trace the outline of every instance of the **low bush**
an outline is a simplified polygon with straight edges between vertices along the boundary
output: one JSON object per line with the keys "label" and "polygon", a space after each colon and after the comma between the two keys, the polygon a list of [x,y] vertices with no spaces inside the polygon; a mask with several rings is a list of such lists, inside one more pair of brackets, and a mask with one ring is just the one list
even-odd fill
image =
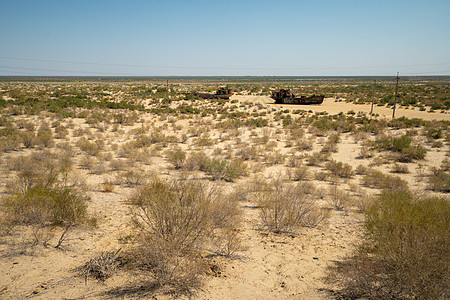
{"label": "low bush", "polygon": [[175,168],[175,169],[179,169],[183,167],[186,159],[186,154],[181,148],[177,148],[175,149],[166,151],[167,159]]}
{"label": "low bush", "polygon": [[213,180],[220,180],[233,181],[239,177],[248,175],[248,168],[246,164],[243,159],[237,158],[232,160],[208,159],[205,164],[201,170],[206,172],[207,174],[211,175]]}
{"label": "low bush", "polygon": [[408,167],[405,165],[394,164],[393,169],[392,167],[392,172],[395,173],[405,174],[409,173]]}
{"label": "low bush", "polygon": [[94,156],[98,155],[100,153],[100,149],[98,144],[94,142],[91,142],[84,137],[79,140],[78,140],[76,144],[80,149],[82,151],[89,155]]}
{"label": "low bush", "polygon": [[287,174],[290,180],[298,181],[307,180],[307,179],[310,175],[310,172],[308,167],[304,165],[299,165],[293,168],[289,168],[287,171]]}
{"label": "low bush", "polygon": [[59,247],[67,237],[68,231],[74,226],[82,224],[94,224],[95,220],[88,217],[86,206],[86,200],[88,199],[83,192],[79,189],[71,187],[61,187],[35,186],[27,189],[25,193],[17,192],[12,192],[5,197],[2,201],[3,210],[6,214],[5,222],[12,226],[19,225],[27,225],[31,226],[34,239],[34,243],[42,242],[46,246],[49,241],[49,233],[54,226],[58,226],[64,229],[57,242],[55,248]]}
{"label": "low bush", "polygon": [[329,279],[337,280],[343,287],[338,294],[343,299],[450,299],[450,287],[448,283],[450,279],[448,247],[450,240],[450,218],[450,203],[444,198],[428,198],[416,200],[412,194],[406,191],[384,191],[377,200],[367,208],[366,234],[362,243],[354,255],[333,267]]}
{"label": "low bush", "polygon": [[379,149],[392,151],[394,153],[393,158],[400,162],[411,162],[415,160],[419,160],[424,159],[427,152],[421,145],[411,145],[412,140],[409,136],[405,135],[397,138],[388,137],[385,135],[381,135],[374,143],[375,147]]}
{"label": "low bush", "polygon": [[330,153],[328,152],[313,152],[307,157],[308,161],[307,165],[310,166],[319,166],[324,162],[328,160],[330,156]]}
{"label": "low bush", "polygon": [[123,264],[122,257],[119,257],[120,249],[117,251],[105,251],[96,256],[92,258],[87,262],[83,265],[75,269],[78,271],[79,276],[83,276],[85,277],[89,276],[94,278],[102,282],[113,275],[119,267]]}
{"label": "low bush", "polygon": [[319,208],[313,195],[306,193],[300,185],[295,186],[283,184],[277,180],[269,183],[263,184],[266,188],[259,190],[256,196],[261,212],[261,217],[264,227],[274,232],[288,232],[298,230],[301,226],[310,227],[316,227],[326,216],[325,212]]}
{"label": "low bush", "polygon": [[53,135],[51,131],[38,131],[36,137],[36,144],[40,146],[42,148],[49,148],[54,146],[54,142]]}
{"label": "low bush", "polygon": [[429,176],[429,188],[434,191],[446,193],[450,193],[450,175],[449,171],[442,168],[440,169],[434,168]]}
{"label": "low bush", "polygon": [[325,164],[325,168],[330,171],[330,173],[336,176],[343,178],[350,178],[352,177],[354,173],[352,168],[351,165],[342,162],[338,162],[334,160],[330,160]]}
{"label": "low bush", "polygon": [[397,176],[387,175],[380,171],[372,170],[368,170],[366,174],[364,175],[363,180],[363,184],[369,187],[390,190],[408,190],[408,183],[404,180]]}
{"label": "low bush", "polygon": [[[134,223],[138,229],[139,235],[138,239],[139,243],[138,247],[133,250],[134,265],[138,268],[148,272],[157,282],[161,286],[172,286],[177,288],[189,289],[198,284],[201,275],[206,273],[206,260],[200,255],[200,251],[212,244],[223,244],[230,235],[226,235],[224,231],[234,233],[233,239],[237,239],[236,235],[240,217],[237,203],[228,197],[224,197],[218,190],[204,183],[187,179],[168,181],[154,177],[150,182],[139,189],[132,198],[131,202],[134,206]],[[214,252],[218,249],[210,249]]]}
{"label": "low bush", "polygon": [[337,185],[332,185],[329,189],[329,196],[328,201],[331,206],[337,210],[345,210],[350,204],[352,199],[351,198],[350,194],[338,188]]}

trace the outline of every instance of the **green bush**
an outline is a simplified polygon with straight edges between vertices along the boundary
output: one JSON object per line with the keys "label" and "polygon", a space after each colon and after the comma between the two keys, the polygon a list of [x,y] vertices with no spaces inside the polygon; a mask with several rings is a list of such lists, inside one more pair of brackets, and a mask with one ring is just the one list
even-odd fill
{"label": "green bush", "polygon": [[419,160],[424,159],[427,152],[421,145],[417,145],[415,146],[410,146],[402,149],[400,153],[394,156],[397,161],[406,163],[416,161],[414,160]]}
{"label": "green bush", "polygon": [[208,159],[202,169],[204,171],[208,174],[211,175],[214,180],[220,180],[233,181],[241,176],[245,176],[248,175],[248,168],[246,164],[243,159],[237,158],[230,161],[226,160],[212,159]]}
{"label": "green bush", "polygon": [[448,247],[450,243],[450,203],[444,198],[430,198],[415,200],[413,195],[406,191],[385,191],[380,195],[379,199],[367,208],[366,235],[356,254],[335,267],[331,277],[337,278],[344,288],[339,292],[344,299],[450,299],[450,288],[448,284],[450,280]]}
{"label": "green bush", "polygon": [[363,178],[363,184],[369,187],[391,190],[408,190],[408,183],[404,180],[397,176],[387,175],[380,171],[374,170],[368,170]]}
{"label": "green bush", "polygon": [[375,147],[379,149],[391,151],[393,152],[393,158],[400,162],[411,162],[415,160],[420,160],[424,158],[427,152],[421,145],[411,145],[412,140],[409,136],[405,135],[397,138],[393,138],[383,135],[378,137],[374,143]]}
{"label": "green bush", "polygon": [[438,139],[442,138],[443,134],[442,135],[442,130],[439,128],[428,128],[425,133],[426,136],[432,139]]}
{"label": "green bush", "polygon": [[3,202],[4,208],[8,215],[8,219],[14,224],[39,225],[59,225],[63,226],[81,224],[87,222],[86,197],[74,189],[70,188],[54,188],[43,186],[36,186],[27,189],[25,193],[16,192],[12,193],[5,198]]}

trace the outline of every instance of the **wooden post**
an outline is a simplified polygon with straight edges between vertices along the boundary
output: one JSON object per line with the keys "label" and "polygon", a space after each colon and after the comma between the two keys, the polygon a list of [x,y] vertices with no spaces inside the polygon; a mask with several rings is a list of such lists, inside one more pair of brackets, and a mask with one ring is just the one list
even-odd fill
{"label": "wooden post", "polygon": [[394,120],[395,116],[396,104],[397,100],[398,88],[399,74],[397,71],[396,82],[396,87],[395,91],[394,104],[393,111],[392,120]]}
{"label": "wooden post", "polygon": [[373,91],[372,101],[370,115],[370,120],[372,120],[373,111],[374,99],[375,88],[376,80],[374,80]]}
{"label": "wooden post", "polygon": [[169,114],[170,106],[169,91],[169,84],[167,79],[166,83],[167,95],[167,122],[169,122]]}

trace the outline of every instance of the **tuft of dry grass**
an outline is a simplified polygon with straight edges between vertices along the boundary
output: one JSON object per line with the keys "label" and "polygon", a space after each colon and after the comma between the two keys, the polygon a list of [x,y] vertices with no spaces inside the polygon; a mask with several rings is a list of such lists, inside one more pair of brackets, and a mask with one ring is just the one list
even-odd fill
{"label": "tuft of dry grass", "polygon": [[92,277],[100,281],[104,281],[113,275],[117,270],[123,263],[123,258],[119,256],[121,249],[117,250],[105,251],[96,256],[92,258],[82,266],[76,268],[75,271],[77,271],[79,276]]}

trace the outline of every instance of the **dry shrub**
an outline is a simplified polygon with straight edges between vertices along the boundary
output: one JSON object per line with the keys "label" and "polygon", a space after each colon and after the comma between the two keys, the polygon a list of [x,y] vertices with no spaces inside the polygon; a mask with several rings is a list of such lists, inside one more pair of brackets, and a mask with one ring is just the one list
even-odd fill
{"label": "dry shrub", "polygon": [[111,277],[122,264],[123,262],[123,258],[119,256],[120,250],[115,251],[105,251],[98,255],[92,258],[87,262],[83,265],[75,269],[78,271],[79,276],[92,277],[100,281],[104,281],[108,278]]}
{"label": "dry shrub", "polygon": [[328,160],[330,156],[330,153],[326,152],[314,152],[308,156],[308,166],[319,166],[324,162]]}
{"label": "dry shrub", "polygon": [[394,173],[405,174],[409,173],[409,171],[407,165],[403,165],[395,164],[394,165],[392,168],[392,172]]}
{"label": "dry shrub", "polygon": [[36,144],[40,146],[42,148],[49,148],[54,146],[54,141],[52,132],[50,130],[48,131],[38,131],[36,137]]}
{"label": "dry shrub", "polygon": [[111,171],[122,171],[126,169],[127,168],[127,164],[126,161],[119,159],[112,159],[109,163],[109,167]]}
{"label": "dry shrub", "polygon": [[328,198],[330,205],[334,208],[338,210],[346,210],[352,201],[352,198],[349,193],[346,192],[338,188],[337,185],[332,185],[329,189],[329,198]]}
{"label": "dry shrub", "polygon": [[450,299],[450,288],[448,284],[450,280],[448,246],[450,242],[450,218],[450,203],[444,198],[432,198],[418,199],[407,191],[384,191],[380,196],[367,210],[366,233],[364,240],[353,256],[338,264],[332,270],[328,279],[339,282],[342,288],[338,293],[342,299]]}
{"label": "dry shrub", "polygon": [[237,150],[236,155],[237,156],[245,160],[257,160],[259,154],[258,147],[254,146],[251,146],[247,144],[245,144]]}
{"label": "dry shrub", "polygon": [[108,193],[112,193],[114,190],[114,183],[110,180],[105,180],[107,181],[103,182],[103,188],[104,192]]}
{"label": "dry shrub", "polygon": [[237,158],[230,160],[214,159],[216,158],[211,159],[203,152],[193,152],[186,160],[185,165],[186,169],[191,170],[196,170],[203,171],[210,175],[212,180],[218,180],[233,181],[242,176],[248,176],[248,167],[245,161],[241,158]]}
{"label": "dry shrub", "polygon": [[356,131],[358,132],[354,132],[352,135],[353,138],[355,143],[359,143],[358,142],[367,140],[368,136],[369,135],[365,132],[361,131]]}
{"label": "dry shrub", "polygon": [[154,177],[149,183],[138,189],[131,202],[134,206],[134,222],[140,232],[139,245],[133,252],[135,266],[146,271],[162,286],[170,285],[178,289],[188,289],[198,284],[200,280],[200,276],[206,272],[206,261],[199,253],[210,245],[220,245],[220,249],[209,249],[215,253],[233,252],[232,245],[236,245],[238,220],[240,216],[236,201],[232,201],[231,197],[225,197],[214,187],[198,181],[192,181],[188,179],[167,181]]}
{"label": "dry shrub", "polygon": [[335,133],[330,135],[329,136],[326,143],[325,144],[322,149],[321,152],[337,152],[338,150],[338,146],[336,145],[340,142],[340,138],[339,134]]}
{"label": "dry shrub", "polygon": [[360,150],[359,154],[357,158],[361,159],[365,159],[370,158],[374,156],[374,152],[370,148],[366,146],[362,146]]}
{"label": "dry shrub", "polygon": [[179,147],[175,147],[174,149],[168,150],[166,152],[167,160],[176,168],[174,169],[179,169],[183,167],[186,159],[186,153]]}
{"label": "dry shrub", "polygon": [[265,152],[263,159],[264,162],[268,165],[283,164],[285,160],[285,156],[279,152],[275,151],[270,151],[272,152]]}
{"label": "dry shrub", "polygon": [[11,170],[17,171],[16,177],[9,182],[8,186],[11,192],[17,191],[23,193],[25,193],[28,188],[39,186],[52,187],[59,181],[64,184],[69,172],[71,171],[73,164],[71,158],[65,155],[57,156],[57,154],[46,151],[41,152],[31,153],[30,155],[20,156],[10,161],[9,166]]}
{"label": "dry shrub", "polygon": [[313,141],[309,139],[307,140],[303,139],[299,139],[296,144],[297,148],[301,151],[308,151],[312,150],[313,146]]}
{"label": "dry shrub", "polygon": [[365,212],[369,206],[373,204],[375,198],[364,193],[363,194],[359,196],[354,198],[354,201],[357,208],[360,212]]}
{"label": "dry shrub", "polygon": [[200,170],[204,167],[209,159],[205,153],[201,151],[199,152],[192,152],[188,157],[185,162],[185,165],[186,169],[191,171]]}
{"label": "dry shrub", "polygon": [[408,190],[408,183],[404,180],[397,176],[393,176],[385,174],[383,172],[375,170],[370,170],[363,176],[363,184],[369,187],[382,189],[393,190]]}
{"label": "dry shrub", "polygon": [[0,134],[0,151],[5,152],[15,151],[20,149],[22,141],[22,138],[17,134],[13,134],[2,138]]}
{"label": "dry shrub", "polygon": [[446,171],[442,166],[440,169],[434,168],[429,176],[429,188],[434,191],[446,193],[450,193],[450,174],[448,170]]}
{"label": "dry shrub", "polygon": [[301,185],[296,186],[284,184],[277,180],[270,182],[263,183],[264,188],[259,190],[256,194],[258,205],[261,209],[261,217],[264,227],[274,232],[284,232],[295,231],[302,226],[311,227],[317,226],[325,217],[324,212],[319,208],[313,195],[305,193]]}
{"label": "dry shrub", "polygon": [[150,153],[149,149],[141,149],[133,151],[128,155],[128,159],[132,165],[136,162],[138,162],[146,165],[150,165],[151,163],[151,158],[152,154]]}
{"label": "dry shrub", "polygon": [[37,142],[36,135],[34,132],[26,131],[28,132],[22,132],[21,135],[22,141],[24,145],[24,147],[29,148],[31,148],[35,146]]}
{"label": "dry shrub", "polygon": [[100,148],[98,144],[97,143],[88,141],[86,138],[83,137],[77,141],[76,146],[80,148],[80,150],[84,152],[89,155],[94,156],[98,155],[100,152]]}
{"label": "dry shrub", "polygon": [[303,156],[297,155],[292,155],[287,159],[286,166],[289,167],[297,167],[302,165],[303,163]]}
{"label": "dry shrub", "polygon": [[361,164],[359,164],[355,169],[355,173],[358,175],[363,175],[367,173],[368,172],[368,168]]}
{"label": "dry shrub", "polygon": [[354,173],[352,168],[351,165],[342,162],[338,162],[334,160],[329,160],[325,165],[326,169],[330,171],[331,174],[342,178],[350,178],[352,177]]}
{"label": "dry shrub", "polygon": [[287,174],[290,180],[298,181],[307,180],[307,179],[310,175],[310,172],[308,167],[303,165],[300,165],[294,168],[288,168],[287,170]]}
{"label": "dry shrub", "polygon": [[134,170],[130,169],[119,173],[117,176],[117,182],[124,185],[128,187],[132,187],[140,185],[144,183],[145,179],[144,175],[142,170]]}
{"label": "dry shrub", "polygon": [[315,179],[320,181],[324,181],[328,180],[329,176],[329,173],[327,172],[317,171],[316,173],[315,171],[314,177]]}

